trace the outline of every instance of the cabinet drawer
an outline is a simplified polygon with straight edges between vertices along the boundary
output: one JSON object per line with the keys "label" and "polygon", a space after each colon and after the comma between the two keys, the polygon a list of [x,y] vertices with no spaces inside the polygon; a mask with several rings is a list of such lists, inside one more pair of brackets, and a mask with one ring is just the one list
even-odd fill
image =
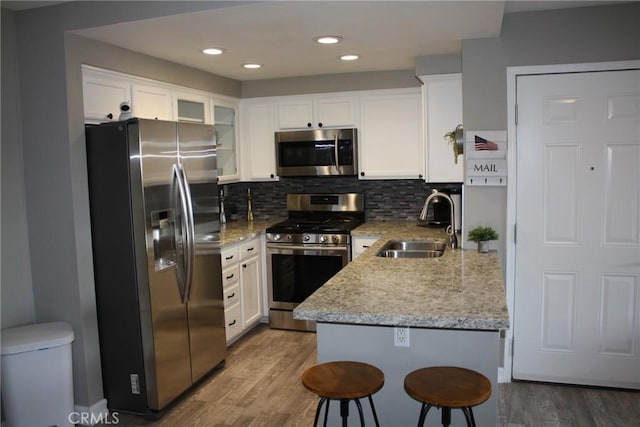
{"label": "cabinet drawer", "polygon": [[242,331],[242,326],[241,305],[238,303],[226,309],[225,310],[225,329],[227,343],[234,338],[239,335]]}
{"label": "cabinet drawer", "polygon": [[239,268],[237,264],[233,266],[223,270],[222,275],[223,288],[225,289],[234,284],[238,282],[239,276]]}
{"label": "cabinet drawer", "polygon": [[239,257],[238,254],[238,246],[234,246],[229,248],[225,248],[221,253],[221,263],[223,270],[230,265],[237,262]]}
{"label": "cabinet drawer", "polygon": [[224,289],[223,295],[224,301],[224,305],[225,309],[229,308],[240,301],[240,287],[238,283],[236,284]]}
{"label": "cabinet drawer", "polygon": [[248,242],[241,244],[239,248],[240,254],[239,252],[240,259],[248,258],[260,254],[260,239],[255,239]]}

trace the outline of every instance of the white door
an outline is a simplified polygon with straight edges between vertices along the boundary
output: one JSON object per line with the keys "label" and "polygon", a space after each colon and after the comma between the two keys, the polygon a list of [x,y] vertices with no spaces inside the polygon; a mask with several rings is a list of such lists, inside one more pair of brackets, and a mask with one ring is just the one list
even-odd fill
{"label": "white door", "polygon": [[513,377],[519,379],[620,387],[640,389],[640,70],[524,76],[517,77],[518,122],[517,127],[517,229],[515,287]]}

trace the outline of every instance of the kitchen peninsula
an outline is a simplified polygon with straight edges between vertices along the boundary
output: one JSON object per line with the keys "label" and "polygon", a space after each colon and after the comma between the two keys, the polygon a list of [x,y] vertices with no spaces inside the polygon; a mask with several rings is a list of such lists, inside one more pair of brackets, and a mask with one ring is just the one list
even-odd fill
{"label": "kitchen peninsula", "polygon": [[[405,240],[432,238],[446,240],[447,236],[442,231],[418,227],[416,222],[368,222],[352,231],[352,236],[382,236],[372,246],[342,270],[294,310],[294,318],[317,321],[318,363],[336,360],[356,360],[370,363],[380,368],[385,373],[385,385],[374,397],[381,425],[414,425],[417,421],[421,405],[405,393],[402,383],[406,374],[421,367],[444,365],[465,367],[482,373],[491,380],[493,392],[489,400],[474,409],[477,425],[496,425],[497,407],[497,382],[500,346],[500,330],[510,327],[504,291],[504,284],[497,253],[481,254],[474,250],[446,249],[441,258],[399,259],[376,257],[378,250],[390,239]],[[394,327],[410,327],[405,346],[395,346]],[[439,411],[432,410],[427,418],[427,425],[440,425]],[[461,411],[453,410],[452,425],[463,425],[464,421]],[[331,415],[338,417],[338,411],[332,411]]]}

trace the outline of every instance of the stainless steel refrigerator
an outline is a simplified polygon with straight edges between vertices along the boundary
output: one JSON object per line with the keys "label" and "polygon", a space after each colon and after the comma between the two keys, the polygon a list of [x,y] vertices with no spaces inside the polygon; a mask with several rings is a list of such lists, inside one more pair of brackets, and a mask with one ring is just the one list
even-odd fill
{"label": "stainless steel refrigerator", "polygon": [[219,240],[219,214],[214,127],[210,125],[152,120],[133,119],[128,121],[86,127],[87,158],[96,298],[104,392],[109,409],[157,417],[165,407],[225,360],[226,348]]}

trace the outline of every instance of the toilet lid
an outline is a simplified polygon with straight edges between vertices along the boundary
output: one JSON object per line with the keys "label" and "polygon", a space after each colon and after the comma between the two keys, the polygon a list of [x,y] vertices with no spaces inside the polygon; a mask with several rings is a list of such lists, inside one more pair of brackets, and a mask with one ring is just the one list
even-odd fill
{"label": "toilet lid", "polygon": [[73,330],[69,324],[64,322],[51,322],[47,323],[33,324],[4,329],[1,332],[1,355],[7,355],[39,350],[55,347],[70,343],[74,340],[74,334]]}

